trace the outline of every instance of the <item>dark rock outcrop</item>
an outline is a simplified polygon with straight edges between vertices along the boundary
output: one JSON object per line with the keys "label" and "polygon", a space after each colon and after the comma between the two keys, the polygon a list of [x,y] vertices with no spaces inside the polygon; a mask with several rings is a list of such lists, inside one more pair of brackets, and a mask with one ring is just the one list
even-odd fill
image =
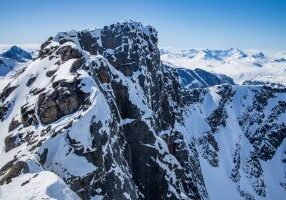
{"label": "dark rock outcrop", "polygon": [[30,77],[26,84],[27,87],[31,86],[36,79],[37,77],[36,76],[32,76],[31,79]]}
{"label": "dark rock outcrop", "polygon": [[0,95],[0,101],[3,103],[6,99],[17,87],[18,86],[10,86],[10,84],[8,84],[3,90],[1,94]]}
{"label": "dark rock outcrop", "polygon": [[8,130],[10,132],[14,130],[21,124],[18,120],[14,120],[14,118],[13,118],[9,125]]}
{"label": "dark rock outcrop", "polygon": [[[124,125],[126,139],[127,141],[127,146],[125,155],[132,172],[133,178],[136,184],[146,199],[161,199],[167,198],[168,188],[168,183],[164,177],[167,174],[161,169],[153,158],[160,156],[156,149],[155,149],[146,145],[154,145],[155,141],[155,137],[149,130],[148,126],[144,122],[135,120],[131,123],[125,126]],[[145,175],[148,174],[148,176]]]}
{"label": "dark rock outcrop", "polygon": [[[6,183],[7,184],[11,182],[13,178],[17,177],[18,176],[22,173],[28,173],[29,171],[27,163],[26,163],[22,161],[19,161],[17,162],[10,167],[12,168],[9,168],[9,170],[6,175],[1,178],[0,181],[0,185],[2,185]],[[3,170],[1,169],[0,169],[1,172]]]}
{"label": "dark rock outcrop", "polygon": [[21,113],[22,119],[21,121],[24,127],[27,127],[33,124],[36,125],[38,124],[38,122],[37,118],[35,114],[35,110],[34,108],[29,106],[30,105],[25,105],[21,107]]}
{"label": "dark rock outcrop", "polygon": [[5,151],[7,152],[14,148],[18,146],[20,146],[21,142],[20,143],[21,137],[20,139],[21,135],[19,134],[18,134],[14,136],[10,135],[6,137],[4,142],[5,144]]}
{"label": "dark rock outcrop", "polygon": [[38,104],[38,109],[37,113],[41,122],[44,124],[48,124],[57,120],[66,115],[71,114],[79,109],[81,105],[83,105],[85,101],[85,99],[88,95],[80,90],[78,86],[79,82],[77,81],[76,81],[72,83],[61,82],[54,84],[55,90],[50,94],[43,93],[39,95]]}
{"label": "dark rock outcrop", "polygon": [[10,103],[7,103],[3,105],[0,105],[0,120],[2,121],[5,117],[9,109],[10,105]]}
{"label": "dark rock outcrop", "polygon": [[64,62],[70,59],[75,58],[80,58],[82,57],[82,53],[78,50],[70,46],[63,46],[59,48],[56,52],[56,54],[61,56],[62,61]]}

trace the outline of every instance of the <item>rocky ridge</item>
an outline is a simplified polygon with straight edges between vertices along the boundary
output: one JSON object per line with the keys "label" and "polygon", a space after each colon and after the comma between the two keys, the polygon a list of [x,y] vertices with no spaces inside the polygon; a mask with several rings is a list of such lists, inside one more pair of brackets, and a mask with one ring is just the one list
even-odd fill
{"label": "rocky ridge", "polygon": [[[63,189],[56,194],[63,198],[84,199],[219,199],[223,196],[227,198],[248,199],[270,199],[285,195],[285,173],[286,101],[286,88],[255,85],[235,85],[232,79],[226,76],[213,74],[200,70],[187,70],[176,68],[169,64],[161,62],[156,29],[150,26],[144,26],[140,23],[127,21],[114,24],[100,29],[81,31],[62,32],[43,43],[37,59],[28,65],[26,69],[16,75],[0,94],[1,145],[0,190],[3,196],[17,188],[33,188],[33,182],[49,177],[52,183],[42,184],[42,191],[57,186]],[[55,197],[53,192],[43,192],[43,197]],[[221,187],[213,183],[219,178]],[[276,165],[276,172],[270,169]]]}

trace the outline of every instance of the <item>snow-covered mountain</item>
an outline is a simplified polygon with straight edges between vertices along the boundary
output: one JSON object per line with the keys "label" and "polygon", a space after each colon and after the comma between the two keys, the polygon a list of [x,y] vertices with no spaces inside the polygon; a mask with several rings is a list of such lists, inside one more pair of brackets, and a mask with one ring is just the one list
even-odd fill
{"label": "snow-covered mountain", "polygon": [[32,60],[32,54],[29,52],[28,52],[17,46],[13,46],[8,49],[9,50],[3,50],[5,51],[0,54],[0,76],[4,76],[14,69],[15,68],[21,68],[24,64],[25,63]]}
{"label": "snow-covered mountain", "polygon": [[3,57],[7,58],[12,59],[19,62],[27,62],[25,61],[30,60],[32,59],[32,55],[28,52],[24,50],[19,47],[15,46],[12,46],[9,50],[3,53],[2,54]]}
{"label": "snow-covered mountain", "polygon": [[[42,44],[37,59],[1,81],[0,100],[0,150],[0,199],[105,199],[109,200],[138,199],[156,200],[161,199],[283,199],[286,194],[286,122],[286,89],[282,87],[274,87],[259,85],[235,85],[232,79],[227,76],[198,69],[194,70],[183,69],[161,61],[156,30],[150,26],[144,26],[140,23],[129,21],[110,25],[100,29],[64,32],[59,33]],[[263,55],[257,55],[261,60]]]}
{"label": "snow-covered mountain", "polygon": [[193,49],[187,50],[181,50],[170,48],[160,48],[161,60],[169,62],[175,65],[191,69],[200,68],[212,72],[220,73],[225,74],[233,78],[235,82],[241,84],[245,81],[252,81],[254,80],[262,82],[271,83],[286,84],[286,52],[277,52],[269,51],[263,52],[259,50],[242,50],[233,48],[226,50]]}

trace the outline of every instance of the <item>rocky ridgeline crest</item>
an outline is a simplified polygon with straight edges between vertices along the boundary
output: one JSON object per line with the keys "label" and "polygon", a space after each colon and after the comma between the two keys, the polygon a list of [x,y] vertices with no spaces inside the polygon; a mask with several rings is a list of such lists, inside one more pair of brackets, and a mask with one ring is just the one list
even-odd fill
{"label": "rocky ridgeline crest", "polygon": [[[15,180],[21,178],[21,174],[33,174],[32,178],[20,187],[28,187],[31,181],[40,177],[47,171],[60,178],[62,186],[77,199],[211,199],[211,195],[205,169],[225,169],[224,179],[232,182],[234,190],[239,198],[252,199],[268,197],[268,183],[265,178],[261,161],[270,161],[285,138],[285,122],[278,120],[284,117],[286,100],[285,89],[259,86],[238,86],[227,76],[213,74],[200,70],[191,70],[175,68],[169,64],[161,62],[158,47],[157,31],[151,26],[144,26],[140,23],[129,21],[115,24],[100,29],[81,31],[62,32],[43,43],[37,59],[30,64],[3,89],[0,96],[1,103],[0,112],[1,121],[5,133],[4,146],[5,163],[0,170],[0,186],[9,185]],[[285,194],[285,176],[283,180],[276,183]],[[248,180],[250,187],[245,189],[241,184],[242,179]],[[226,152],[232,152],[225,157],[221,156]],[[230,140],[225,134],[234,135]],[[223,139],[229,142],[229,150]],[[247,141],[248,146],[242,146]]]}

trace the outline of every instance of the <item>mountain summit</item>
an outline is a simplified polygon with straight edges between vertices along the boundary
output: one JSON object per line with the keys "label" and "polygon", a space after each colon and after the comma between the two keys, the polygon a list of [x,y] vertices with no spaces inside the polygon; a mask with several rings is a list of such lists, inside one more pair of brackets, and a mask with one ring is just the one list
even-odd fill
{"label": "mountain summit", "polygon": [[128,21],[114,24],[93,30],[62,32],[43,43],[37,59],[30,63],[12,78],[0,93],[0,124],[1,128],[0,141],[1,152],[0,175],[0,199],[52,198],[57,199],[104,199],[108,200],[139,199],[155,200],[160,199],[280,199],[286,194],[285,160],[286,114],[286,89],[263,86],[243,85],[235,85],[231,78],[218,74],[213,74],[200,70],[189,70],[174,67],[170,64],[161,62],[158,46],[157,30],[150,26],[145,26],[137,22]]}

